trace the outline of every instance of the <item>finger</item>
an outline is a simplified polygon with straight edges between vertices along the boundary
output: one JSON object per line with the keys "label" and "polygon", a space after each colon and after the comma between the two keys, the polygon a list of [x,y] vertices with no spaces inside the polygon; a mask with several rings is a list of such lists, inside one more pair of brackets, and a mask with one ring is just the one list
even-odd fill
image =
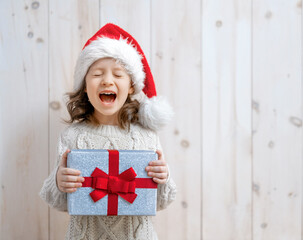
{"label": "finger", "polygon": [[63,188],[78,188],[82,187],[82,184],[80,183],[66,182],[62,182],[60,186]]}
{"label": "finger", "polygon": [[71,193],[75,192],[77,189],[78,188],[62,188],[61,190],[62,192]]}
{"label": "finger", "polygon": [[62,174],[67,175],[73,175],[77,176],[81,174],[81,171],[77,170],[78,169],[67,168],[63,168],[62,170]]}
{"label": "finger", "polygon": [[160,179],[166,179],[167,177],[167,173],[160,173],[148,172],[148,176],[154,177]]}
{"label": "finger", "polygon": [[153,181],[159,184],[163,184],[166,183],[166,179],[162,179],[156,178],[154,176]]}
{"label": "finger", "polygon": [[66,167],[67,165],[67,157],[68,153],[72,150],[68,149],[67,149],[62,156],[62,157],[61,161],[60,166]]}
{"label": "finger", "polygon": [[150,166],[146,167],[146,171],[151,172],[155,172],[160,173],[167,172],[167,170],[166,166],[161,165],[159,166],[152,166],[152,167]]}
{"label": "finger", "polygon": [[158,155],[158,160],[162,160],[163,155],[161,150],[158,150],[157,148],[156,152]]}
{"label": "finger", "polygon": [[165,166],[166,164],[167,163],[163,160],[158,160],[154,161],[150,161],[149,163],[149,166]]}
{"label": "finger", "polygon": [[84,182],[85,179],[83,177],[79,177],[71,175],[63,175],[62,177],[62,181],[67,182]]}

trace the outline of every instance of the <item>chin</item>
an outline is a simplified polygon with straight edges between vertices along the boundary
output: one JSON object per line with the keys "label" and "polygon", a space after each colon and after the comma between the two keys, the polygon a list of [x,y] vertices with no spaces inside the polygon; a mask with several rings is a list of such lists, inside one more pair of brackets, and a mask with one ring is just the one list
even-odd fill
{"label": "chin", "polygon": [[102,117],[103,116],[108,118],[113,117],[113,118],[117,115],[118,115],[119,110],[115,110],[111,109],[112,110],[107,110],[101,109],[103,110],[99,111],[97,109],[98,115]]}

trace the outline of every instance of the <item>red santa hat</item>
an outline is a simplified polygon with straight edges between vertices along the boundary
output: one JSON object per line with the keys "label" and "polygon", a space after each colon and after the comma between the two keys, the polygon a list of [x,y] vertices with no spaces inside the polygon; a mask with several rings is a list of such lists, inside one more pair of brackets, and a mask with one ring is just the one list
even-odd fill
{"label": "red santa hat", "polygon": [[147,60],[138,42],[127,32],[116,25],[109,23],[104,26],[89,39],[84,46],[77,61],[74,78],[74,90],[78,90],[85,78],[90,66],[99,59],[109,57],[118,60],[125,68],[131,77],[134,90],[134,94],[143,94],[143,99],[139,99],[140,104],[139,113],[139,121],[143,126],[153,130],[157,130],[165,125],[171,118],[173,113],[171,108],[167,101],[162,97],[157,96],[154,80]]}

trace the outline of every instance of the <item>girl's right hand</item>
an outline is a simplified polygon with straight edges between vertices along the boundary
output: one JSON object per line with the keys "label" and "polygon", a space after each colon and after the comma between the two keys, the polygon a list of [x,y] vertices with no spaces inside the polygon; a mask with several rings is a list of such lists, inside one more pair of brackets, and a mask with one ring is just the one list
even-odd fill
{"label": "girl's right hand", "polygon": [[75,169],[69,168],[67,168],[67,155],[70,151],[68,148],[65,153],[62,156],[62,158],[56,175],[57,185],[60,191],[63,192],[70,193],[75,192],[78,188],[82,186],[82,182],[84,182],[84,178],[79,176],[81,173],[80,171]]}

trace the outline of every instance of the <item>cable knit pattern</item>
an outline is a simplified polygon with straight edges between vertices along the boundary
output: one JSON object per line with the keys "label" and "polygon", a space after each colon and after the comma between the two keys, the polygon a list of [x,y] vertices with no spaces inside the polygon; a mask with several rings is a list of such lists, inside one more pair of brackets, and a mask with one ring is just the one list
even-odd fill
{"label": "cable knit pattern", "polygon": [[[39,194],[42,199],[48,203],[51,207],[61,211],[67,211],[67,193],[62,192],[58,189],[56,181],[56,175],[63,153],[68,149],[108,149],[131,150],[154,150],[158,149],[162,150],[158,135],[154,131],[143,128],[141,125],[131,125],[130,131],[121,129],[117,126],[107,125],[103,125],[96,127],[86,123],[74,123],[64,129],[59,138],[57,153],[57,158],[55,166],[49,176],[44,182],[43,186]],[[93,240],[97,239],[108,240],[122,240],[131,239],[141,240],[158,239],[156,234],[153,228],[151,216],[70,216],[70,219],[65,239],[78,239]],[[157,210],[161,210],[165,208],[175,199],[176,191],[176,186],[169,173],[168,181],[164,184],[158,184],[157,199]]]}

